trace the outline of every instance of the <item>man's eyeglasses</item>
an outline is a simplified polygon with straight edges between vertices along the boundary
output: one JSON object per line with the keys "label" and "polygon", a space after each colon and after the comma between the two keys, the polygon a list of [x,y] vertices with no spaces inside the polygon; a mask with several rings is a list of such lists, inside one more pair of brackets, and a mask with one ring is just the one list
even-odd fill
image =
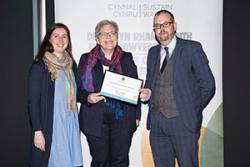
{"label": "man's eyeglasses", "polygon": [[109,33],[105,32],[101,32],[97,35],[101,38],[112,38],[116,36],[117,34],[117,32],[107,32]]}
{"label": "man's eyeglasses", "polygon": [[156,30],[160,30],[163,26],[163,28],[167,28],[170,27],[171,24],[173,24],[173,22],[166,22],[162,24],[154,24],[153,29]]}

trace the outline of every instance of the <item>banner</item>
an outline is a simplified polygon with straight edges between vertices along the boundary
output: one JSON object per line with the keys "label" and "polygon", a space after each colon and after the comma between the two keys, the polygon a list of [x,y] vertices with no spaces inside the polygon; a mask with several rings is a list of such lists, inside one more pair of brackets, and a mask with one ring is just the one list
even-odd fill
{"label": "banner", "polygon": [[[125,51],[132,52],[135,62],[137,66],[140,79],[145,80],[146,74],[146,67],[147,53],[150,47],[157,44],[153,30],[153,17],[156,11],[163,9],[169,10],[174,14],[177,25],[177,35],[182,38],[186,39],[195,40],[201,42],[204,50],[208,57],[211,69],[215,77],[216,83],[216,94],[210,103],[203,112],[203,121],[200,141],[200,167],[223,167],[223,123],[222,114],[223,110],[222,97],[222,26],[223,0],[212,0],[208,1],[192,0],[187,1],[179,0],[113,0],[92,0],[87,2],[83,0],[76,0],[72,1],[64,0],[55,0],[55,21],[64,23],[70,28],[72,41],[74,58],[78,62],[82,53],[88,52],[96,45],[94,34],[94,30],[97,23],[104,19],[112,20],[117,22],[119,26],[119,44]],[[154,167],[150,148],[148,138],[149,133],[146,128],[147,105],[142,105],[142,117],[140,126],[133,136],[130,152],[130,167]],[[91,159],[87,143],[84,135],[82,135],[82,146],[83,150],[84,166],[90,166]]]}

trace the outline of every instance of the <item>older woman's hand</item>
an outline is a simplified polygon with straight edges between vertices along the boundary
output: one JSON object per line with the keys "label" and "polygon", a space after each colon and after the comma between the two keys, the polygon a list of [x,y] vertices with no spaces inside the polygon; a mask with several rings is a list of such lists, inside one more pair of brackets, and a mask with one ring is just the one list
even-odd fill
{"label": "older woman's hand", "polygon": [[106,98],[99,93],[90,93],[88,96],[87,101],[88,99],[88,102],[93,104],[98,102],[102,100],[106,100],[104,99]]}

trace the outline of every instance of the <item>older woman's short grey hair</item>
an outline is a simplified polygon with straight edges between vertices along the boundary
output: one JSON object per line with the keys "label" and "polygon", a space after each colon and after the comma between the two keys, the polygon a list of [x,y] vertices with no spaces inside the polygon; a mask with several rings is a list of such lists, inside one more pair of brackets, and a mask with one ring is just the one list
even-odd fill
{"label": "older woman's short grey hair", "polygon": [[103,20],[101,21],[96,25],[95,30],[95,36],[96,38],[99,34],[102,27],[106,25],[112,25],[110,26],[114,27],[116,33],[118,33],[119,30],[118,25],[115,21],[107,20]]}

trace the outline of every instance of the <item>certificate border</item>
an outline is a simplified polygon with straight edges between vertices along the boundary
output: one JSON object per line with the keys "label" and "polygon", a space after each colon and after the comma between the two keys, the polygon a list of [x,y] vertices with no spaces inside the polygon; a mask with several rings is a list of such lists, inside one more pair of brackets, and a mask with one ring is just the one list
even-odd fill
{"label": "certificate border", "polygon": [[[112,99],[124,102],[129,104],[138,105],[139,101],[140,92],[138,95],[138,98],[136,103],[133,102],[135,101],[131,101],[126,98],[119,98],[112,94],[112,95],[108,93],[101,93],[101,92],[103,85],[104,79],[107,72],[113,73],[116,74],[130,78],[137,80],[140,80],[141,81],[141,85],[140,88],[142,88],[143,84],[143,80],[139,78],[133,78],[133,77],[122,74],[117,73],[109,70],[105,70],[105,72],[103,78],[103,79],[100,91],[101,95]],[[120,95],[119,97],[121,97]]]}

